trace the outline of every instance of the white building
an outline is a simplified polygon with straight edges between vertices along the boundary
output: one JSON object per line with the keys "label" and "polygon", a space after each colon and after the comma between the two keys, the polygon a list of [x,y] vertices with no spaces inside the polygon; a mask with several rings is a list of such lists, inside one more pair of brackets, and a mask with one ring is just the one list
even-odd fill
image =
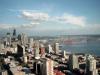
{"label": "white building", "polygon": [[33,38],[29,38],[29,47],[32,48],[34,43],[33,40]]}
{"label": "white building", "polygon": [[86,58],[86,73],[89,75],[98,75],[98,73],[96,67],[96,61],[92,55],[87,55]]}
{"label": "white building", "polygon": [[54,51],[57,55],[59,52],[59,43],[55,43],[54,46]]}
{"label": "white building", "polygon": [[0,43],[0,50],[4,49],[4,44]]}
{"label": "white building", "polygon": [[28,38],[26,34],[22,33],[21,36],[21,43],[22,45],[26,45],[28,42]]}
{"label": "white building", "polygon": [[37,40],[34,45],[34,55],[35,59],[39,59],[40,58],[39,51],[40,53],[39,46],[39,42]]}
{"label": "white building", "polygon": [[5,39],[6,45],[10,46],[8,45],[11,45],[11,34],[9,33],[8,32]]}
{"label": "white building", "polygon": [[72,54],[69,56],[69,69],[72,70],[77,68],[78,69],[79,68],[78,57],[76,55]]}
{"label": "white building", "polygon": [[62,55],[65,59],[67,56],[66,55],[66,51],[64,51],[66,50],[62,51]]}
{"label": "white building", "polygon": [[23,58],[25,64],[26,63],[28,62],[27,57],[25,54]]}
{"label": "white building", "polygon": [[48,47],[48,53],[53,52],[52,46],[49,44]]}

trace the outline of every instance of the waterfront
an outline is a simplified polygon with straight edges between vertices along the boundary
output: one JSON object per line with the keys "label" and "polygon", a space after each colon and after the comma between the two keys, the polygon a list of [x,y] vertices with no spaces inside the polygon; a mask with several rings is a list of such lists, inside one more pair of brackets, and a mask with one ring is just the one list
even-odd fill
{"label": "waterfront", "polygon": [[92,54],[95,55],[100,56],[100,41],[95,41],[91,42],[83,43],[78,43],[74,44],[76,43],[72,44],[63,44],[61,48],[61,50],[66,50],[67,52],[78,53]]}

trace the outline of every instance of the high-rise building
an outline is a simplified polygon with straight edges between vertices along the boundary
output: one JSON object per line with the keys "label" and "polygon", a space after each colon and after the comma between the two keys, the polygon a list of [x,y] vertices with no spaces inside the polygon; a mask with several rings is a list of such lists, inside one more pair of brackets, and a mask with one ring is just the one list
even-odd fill
{"label": "high-rise building", "polygon": [[69,69],[72,70],[77,68],[78,69],[79,68],[78,57],[76,55],[72,54],[69,56]]}
{"label": "high-rise building", "polygon": [[86,58],[86,74],[89,75],[98,75],[98,73],[96,67],[96,61],[92,55],[87,55]]}
{"label": "high-rise building", "polygon": [[22,33],[21,36],[21,43],[22,45],[26,45],[28,42],[28,38],[26,34]]}
{"label": "high-rise building", "polygon": [[35,59],[39,59],[40,58],[39,51],[40,53],[39,46],[39,41],[36,41],[34,44],[34,55]]}
{"label": "high-rise building", "polygon": [[11,34],[9,33],[7,33],[6,38],[6,45],[9,45],[7,46],[11,45]]}
{"label": "high-rise building", "polygon": [[17,45],[17,50],[18,48],[17,53],[19,56],[24,56],[25,54],[25,47],[20,45]]}
{"label": "high-rise building", "polygon": [[62,55],[65,59],[66,55],[66,51],[64,51],[66,50],[62,51]]}
{"label": "high-rise building", "polygon": [[2,43],[0,43],[0,50],[4,49],[4,44]]}
{"label": "high-rise building", "polygon": [[37,75],[54,75],[53,66],[53,61],[50,59],[43,58],[39,60],[36,60],[34,63],[34,68],[33,68],[36,74]]}
{"label": "high-rise building", "polygon": [[47,49],[48,53],[53,52],[52,46],[49,44],[47,48],[48,50]]}
{"label": "high-rise building", "polygon": [[57,55],[59,52],[59,43],[55,43],[54,46],[54,51]]}
{"label": "high-rise building", "polygon": [[23,57],[24,63],[27,63],[28,59],[27,61],[27,56],[25,54]]}
{"label": "high-rise building", "polygon": [[16,29],[14,29],[13,32],[13,38],[12,36],[14,42],[16,39]]}
{"label": "high-rise building", "polygon": [[40,54],[41,58],[45,58],[45,48],[43,44],[40,44]]}
{"label": "high-rise building", "polygon": [[32,48],[34,43],[33,40],[33,38],[29,38],[29,47]]}
{"label": "high-rise building", "polygon": [[14,29],[13,32],[13,36],[16,36],[16,29]]}
{"label": "high-rise building", "polygon": [[21,40],[21,34],[18,34],[18,37],[17,37],[20,42]]}
{"label": "high-rise building", "polygon": [[36,75],[41,75],[42,73],[42,67],[43,63],[39,60],[36,60],[33,65],[34,67],[33,68]]}
{"label": "high-rise building", "polygon": [[42,69],[42,74],[40,75],[54,75],[53,68],[53,61],[50,59],[44,59],[42,60],[43,64],[41,71]]}
{"label": "high-rise building", "polygon": [[12,40],[15,41],[16,39],[16,29],[14,29],[13,32]]}

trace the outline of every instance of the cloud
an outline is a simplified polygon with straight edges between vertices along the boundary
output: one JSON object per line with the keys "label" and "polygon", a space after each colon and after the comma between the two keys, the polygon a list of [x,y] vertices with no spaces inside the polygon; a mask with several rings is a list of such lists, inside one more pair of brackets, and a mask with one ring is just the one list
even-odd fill
{"label": "cloud", "polygon": [[[42,23],[47,22],[53,22],[54,23],[55,22],[68,24],[78,26],[85,26],[86,24],[86,18],[82,16],[76,16],[69,14],[62,14],[62,16],[50,16],[50,14],[41,12],[37,12],[35,11],[34,13],[34,9],[32,12],[32,10],[28,11],[30,10],[26,11],[28,10],[17,10],[20,11],[21,14],[17,16],[20,17],[22,19],[28,20],[30,22],[27,24],[22,24],[18,25],[10,24],[0,24],[0,28],[2,29],[17,28],[32,28]],[[11,11],[17,11],[15,10],[8,10]]]}
{"label": "cloud", "polygon": [[19,27],[17,25],[7,24],[0,24],[0,28],[3,29],[15,28]]}
{"label": "cloud", "polygon": [[76,16],[69,14],[63,14],[63,15],[59,17],[55,17],[56,20],[63,23],[75,25],[82,26],[84,26],[86,22],[86,18],[82,16]]}
{"label": "cloud", "polygon": [[46,13],[39,13],[35,12],[23,11],[21,17],[28,20],[37,24],[38,22],[40,24],[42,22],[52,21],[51,22],[53,21],[61,23],[64,23],[74,25],[81,26],[85,26],[86,22],[86,18],[83,16],[76,16],[69,14],[64,14],[61,16],[55,16],[53,17]]}
{"label": "cloud", "polygon": [[12,24],[0,24],[0,29],[9,29],[16,28],[21,29],[19,28],[27,29],[35,27],[35,25],[38,25],[40,23],[36,23],[32,22],[33,23],[27,24],[16,25]]}
{"label": "cloud", "polygon": [[22,14],[22,18],[24,18],[33,22],[37,22],[35,23],[41,22],[48,21],[49,17],[50,16],[46,13],[39,13],[33,12],[33,13],[25,11],[23,11]]}
{"label": "cloud", "polygon": [[18,27],[21,28],[19,27],[26,29],[32,28],[39,24],[40,23],[35,23],[33,22],[29,24],[23,24]]}

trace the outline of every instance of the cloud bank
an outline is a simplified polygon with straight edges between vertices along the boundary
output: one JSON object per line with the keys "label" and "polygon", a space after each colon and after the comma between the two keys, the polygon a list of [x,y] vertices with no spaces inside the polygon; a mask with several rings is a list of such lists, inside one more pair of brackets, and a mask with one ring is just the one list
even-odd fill
{"label": "cloud bank", "polygon": [[48,21],[49,17],[50,16],[46,13],[34,13],[23,11],[21,17],[25,19],[30,21],[32,25],[33,24],[40,24],[42,22]]}
{"label": "cloud bank", "polygon": [[82,26],[84,26],[86,22],[85,21],[86,18],[82,16],[76,16],[69,14],[63,14],[62,16],[58,17],[56,17],[57,20],[63,23],[75,25]]}
{"label": "cloud bank", "polygon": [[0,28],[2,29],[15,28],[22,28],[20,27],[27,28],[33,28],[35,26],[45,22],[54,22],[61,23],[62,25],[62,23],[66,24],[70,24],[76,26],[85,26],[86,22],[86,18],[83,16],[73,16],[75,15],[65,13],[60,16],[52,16],[47,13],[39,12],[24,11],[21,11],[20,18],[23,19],[27,21],[28,19],[29,23],[27,24],[14,25],[10,24],[0,24]]}

